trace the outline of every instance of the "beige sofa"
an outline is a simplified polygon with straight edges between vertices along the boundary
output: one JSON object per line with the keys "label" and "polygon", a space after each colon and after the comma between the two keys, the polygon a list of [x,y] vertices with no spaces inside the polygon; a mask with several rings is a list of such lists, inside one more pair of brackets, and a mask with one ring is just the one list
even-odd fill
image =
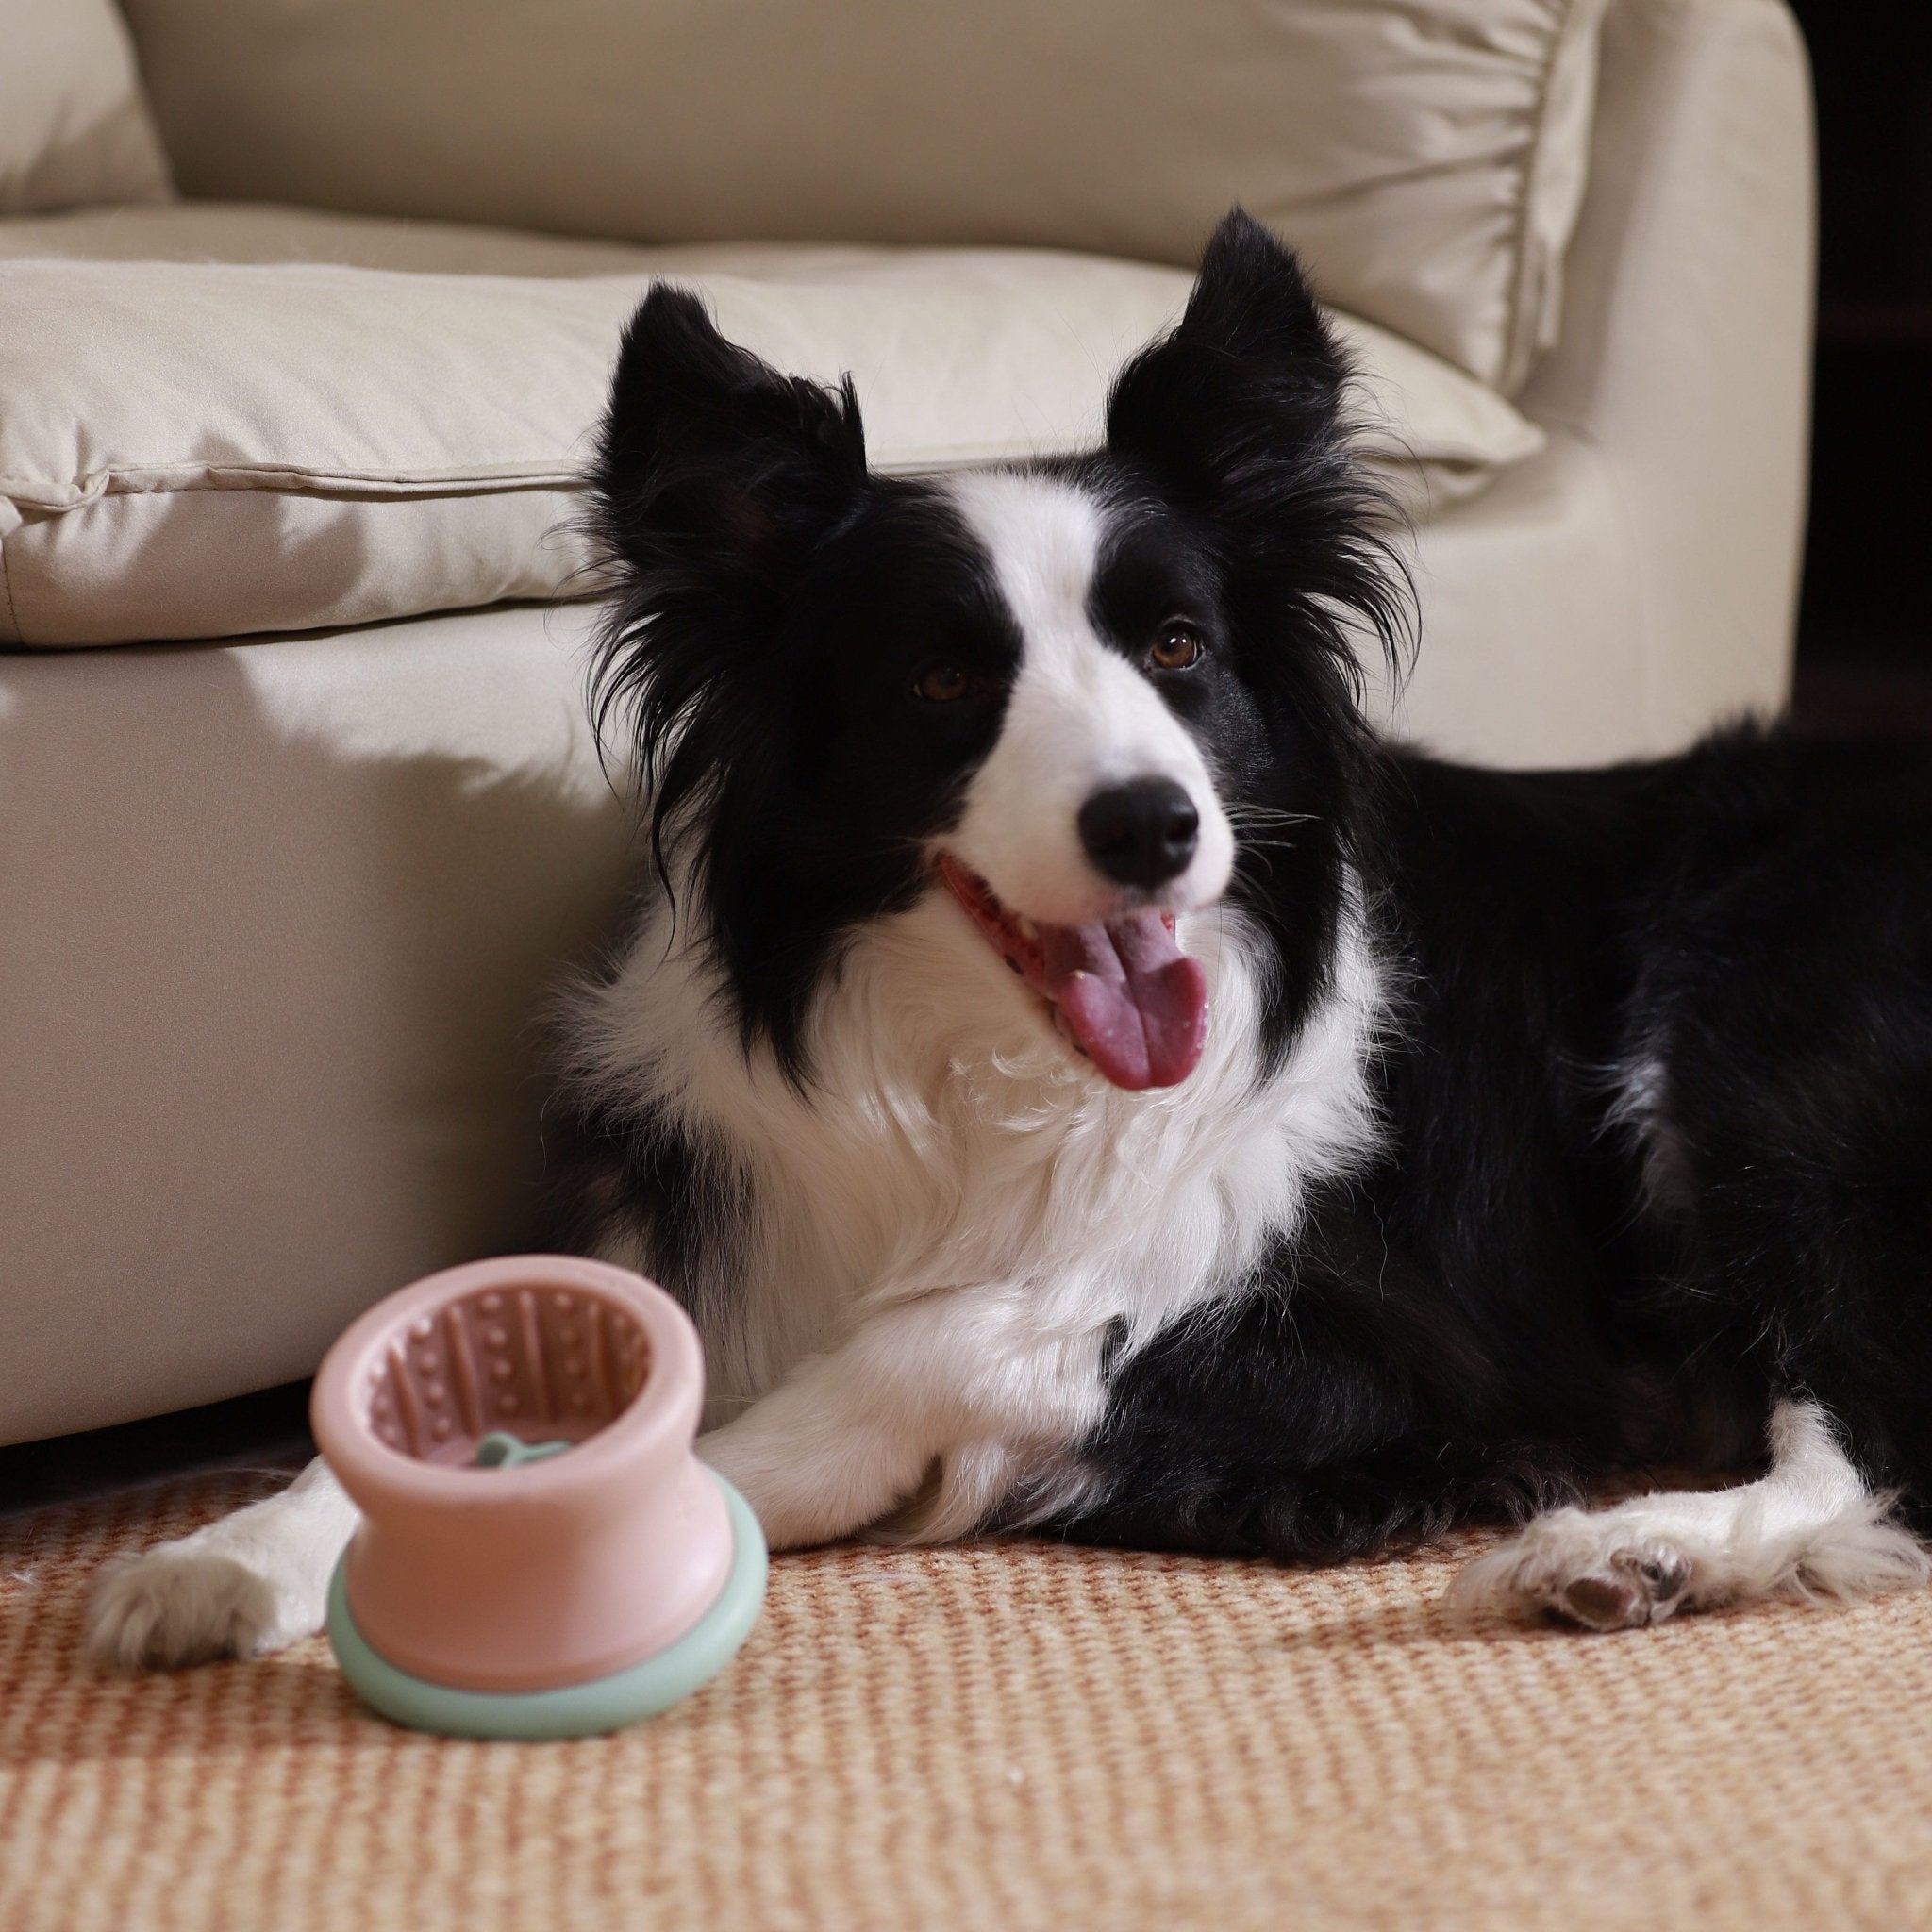
{"label": "beige sofa", "polygon": [[912,472],[1075,445],[1094,431],[1108,369],[1178,310],[1199,239],[1237,197],[1303,247],[1359,362],[1363,443],[1413,518],[1424,653],[1394,724],[1450,751],[1525,765],[1652,753],[1786,691],[1805,449],[1812,224],[1803,49],[1778,0],[943,0],[787,8],[771,0],[589,0],[560,17],[539,0],[336,0],[325,8],[203,0],[10,0],[0,13],[0,1002],[1,1441],[207,1401],[306,1373],[348,1316],[417,1272],[523,1240],[543,1127],[536,1023],[546,983],[609,929],[634,854],[582,717],[580,652],[596,586],[571,524],[578,469],[620,321],[652,274],[699,282],[732,332],[793,368],[856,374],[877,462]]}

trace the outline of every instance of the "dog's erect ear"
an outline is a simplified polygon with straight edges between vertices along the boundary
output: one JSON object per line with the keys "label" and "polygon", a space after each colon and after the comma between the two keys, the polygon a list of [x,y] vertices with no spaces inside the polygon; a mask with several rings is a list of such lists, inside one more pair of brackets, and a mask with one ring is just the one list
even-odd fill
{"label": "dog's erect ear", "polygon": [[609,549],[647,580],[668,573],[688,591],[700,575],[731,600],[783,588],[814,542],[858,500],[866,475],[863,431],[849,378],[836,390],[782,374],[722,337],[695,294],[659,283],[651,290],[625,331],[593,475],[599,529]]}
{"label": "dog's erect ear", "polygon": [[1340,405],[1348,365],[1314,303],[1296,258],[1262,224],[1238,207],[1220,222],[1207,247],[1194,290],[1179,325],[1127,363],[1111,390],[1106,420],[1110,447],[1146,465],[1182,495],[1239,507],[1240,498],[1268,492],[1288,458],[1321,457],[1341,442]]}
{"label": "dog's erect ear", "polygon": [[1218,225],[1206,248],[1194,289],[1177,332],[1183,342],[1239,358],[1289,366],[1310,361],[1333,376],[1340,374],[1340,360],[1295,256],[1260,222],[1237,206]]}
{"label": "dog's erect ear", "polygon": [[1399,678],[1412,649],[1415,627],[1409,575],[1386,536],[1393,506],[1357,459],[1342,404],[1350,366],[1311,297],[1297,260],[1263,225],[1237,208],[1215,229],[1182,322],[1125,365],[1109,395],[1108,446],[1177,502],[1240,532],[1239,557],[1265,586],[1264,601],[1277,625],[1321,646],[1340,675],[1359,690],[1356,652],[1337,611],[1351,611],[1378,641],[1392,675]]}

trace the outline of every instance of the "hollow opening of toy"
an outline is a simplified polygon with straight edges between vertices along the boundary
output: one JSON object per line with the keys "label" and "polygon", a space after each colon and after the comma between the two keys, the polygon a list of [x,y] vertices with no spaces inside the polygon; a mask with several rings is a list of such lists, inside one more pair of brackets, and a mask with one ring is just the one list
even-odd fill
{"label": "hollow opening of toy", "polygon": [[651,1370],[649,1338],[629,1308],[591,1290],[534,1284],[476,1290],[398,1324],[380,1347],[363,1383],[361,1412],[374,1439],[411,1459],[454,1466],[513,1467],[575,1444],[608,1427],[641,1393]]}

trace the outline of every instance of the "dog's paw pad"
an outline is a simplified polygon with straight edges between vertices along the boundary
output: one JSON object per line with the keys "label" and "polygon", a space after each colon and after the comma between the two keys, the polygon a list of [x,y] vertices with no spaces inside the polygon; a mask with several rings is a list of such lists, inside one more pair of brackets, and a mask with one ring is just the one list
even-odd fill
{"label": "dog's paw pad", "polygon": [[96,1583],[87,1612],[87,1649],[94,1660],[125,1669],[173,1668],[225,1657],[250,1657],[278,1647],[302,1632],[283,1629],[288,1621],[273,1582],[231,1557],[213,1551],[162,1547],[108,1566]]}
{"label": "dog's paw pad", "polygon": [[1690,1554],[1654,1537],[1634,1539],[1603,1517],[1568,1510],[1555,1513],[1465,1568],[1452,1587],[1452,1599],[1517,1618],[1553,1617],[1598,1632],[1638,1628],[1664,1621],[1692,1597],[1697,1569]]}
{"label": "dog's paw pad", "polygon": [[1676,1552],[1655,1551],[1644,1554],[1618,1553],[1584,1574],[1565,1576],[1560,1571],[1546,1580],[1539,1592],[1543,1607],[1561,1618],[1596,1631],[1643,1627],[1667,1618],[1677,1607],[1690,1584],[1691,1565]]}
{"label": "dog's paw pad", "polygon": [[1648,1598],[1634,1579],[1621,1576],[1584,1576],[1566,1584],[1558,1599],[1561,1611],[1574,1621],[1597,1628],[1623,1628],[1648,1622]]}

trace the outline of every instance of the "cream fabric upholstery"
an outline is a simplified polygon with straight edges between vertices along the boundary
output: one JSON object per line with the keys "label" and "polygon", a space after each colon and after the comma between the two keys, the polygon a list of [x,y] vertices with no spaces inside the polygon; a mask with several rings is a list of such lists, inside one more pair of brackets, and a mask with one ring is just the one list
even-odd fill
{"label": "cream fabric upholstery", "polygon": [[1588,196],[1570,258],[1572,309],[1562,343],[1541,363],[1521,400],[1551,438],[1546,452],[1513,470],[1481,501],[1453,508],[1421,535],[1424,649],[1397,724],[1444,751],[1510,764],[1596,762],[1676,749],[1721,720],[1781,709],[1789,694],[1806,486],[1813,289],[1814,179],[1807,70],[1795,23],[1778,0],[1617,0],[1605,25],[1602,88]]}
{"label": "cream fabric upholstery", "polygon": [[184,192],[663,242],[737,239],[1043,245],[1186,266],[1216,218],[1238,198],[1304,247],[1329,299],[1507,389],[1557,332],[1561,256],[1583,192],[1600,0],[841,0],[832,8],[765,0],[579,0],[562,14],[552,0],[332,0],[327,8],[264,6],[258,0],[126,0],[149,89]]}
{"label": "cream fabric upholstery", "polygon": [[535,1020],[560,959],[580,955],[611,916],[626,856],[624,824],[588,739],[575,643],[590,611],[520,608],[242,646],[0,656],[0,980],[7,1014],[0,1082],[0,1440],[29,1438],[203,1401],[309,1372],[337,1330],[381,1291],[447,1260],[525,1244],[540,1132]]}
{"label": "cream fabric upholstery", "polygon": [[171,192],[167,169],[136,74],[125,26],[110,0],[0,0],[0,216],[103,202],[139,203],[165,198]]}
{"label": "cream fabric upholstery", "polygon": [[[577,485],[624,324],[649,284],[641,278],[415,275],[341,266],[0,260],[0,336],[13,352],[0,375],[0,641],[86,645],[359,623],[511,599],[582,595],[591,585]],[[675,279],[704,291],[726,333],[792,373],[856,377],[874,464],[891,472],[919,472],[1085,447],[1099,438],[1105,382],[1123,358],[1178,317],[1190,285],[1186,272],[1045,251],[833,250],[768,245],[681,252]],[[1368,440],[1417,513],[1462,495],[1542,446],[1542,435],[1486,386],[1394,335],[1344,318],[1340,327],[1359,366]]]}
{"label": "cream fabric upholstery", "polygon": [[1806,496],[1814,294],[1815,174],[1808,76],[1797,26],[1779,0],[1619,0],[1604,36],[1605,88],[1588,204],[1570,258],[1579,299],[1561,347],[1539,367],[1524,400],[1553,439],[1591,452],[1627,549],[1631,633],[1641,638],[1641,728],[1631,744],[1668,749],[1742,709],[1779,710],[1789,694]]}
{"label": "cream fabric upholstery", "polygon": [[[0,651],[0,1008],[8,1017],[0,1077],[0,1441],[105,1423],[305,1374],[347,1317],[417,1271],[522,1242],[541,1127],[532,1018],[559,964],[594,947],[636,860],[583,727],[580,606],[512,608],[291,636],[100,651]],[[1524,766],[1662,752],[1744,704],[1776,705],[1786,690],[1804,471],[1811,230],[1808,110],[1802,46],[1779,0],[1609,0],[1560,333],[1512,399],[1544,446],[1499,467],[1481,494],[1430,506],[1415,536],[1424,648],[1397,722],[1444,749]],[[319,213],[189,204],[0,222],[0,264],[25,257],[315,261],[436,275],[562,278],[639,275],[634,246]],[[141,0],[143,43],[185,91],[191,9],[236,33],[273,85],[293,90],[301,66],[285,36],[374,31],[375,0],[242,8],[240,0]],[[385,8],[400,75],[430,20],[451,68],[422,83],[425,130],[487,125],[475,91],[496,71],[492,26],[472,58],[468,28],[519,10],[416,0]],[[1282,0],[1272,11],[1381,34],[1399,15],[1424,66],[1455,51],[1471,16],[1457,4]],[[485,179],[551,194],[527,123],[512,112],[497,132],[514,167],[427,151],[389,130],[385,178]],[[244,174],[295,151],[289,98],[275,113],[187,127],[176,97],[170,139]],[[1147,101],[1196,86],[1158,20],[1137,43],[1106,46]],[[23,396],[10,334],[0,360],[0,439]],[[542,10],[559,41],[615,0]],[[972,423],[1010,428],[1004,369]],[[1072,103],[1054,124],[1069,140],[1092,138],[1093,104]],[[287,425],[287,393],[231,432]],[[146,559],[160,601],[173,535]],[[1244,82],[1223,62],[1215,84],[1241,107]],[[551,134],[587,166],[567,116]],[[1365,190],[1357,245],[1377,243]],[[553,83],[532,73],[529,115]]]}

